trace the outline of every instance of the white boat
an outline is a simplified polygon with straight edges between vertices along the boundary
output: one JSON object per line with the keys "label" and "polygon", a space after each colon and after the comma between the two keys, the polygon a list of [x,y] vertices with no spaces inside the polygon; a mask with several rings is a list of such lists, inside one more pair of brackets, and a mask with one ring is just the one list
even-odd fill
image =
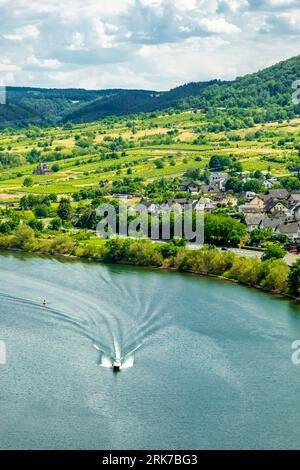
{"label": "white boat", "polygon": [[115,358],[113,362],[113,369],[115,372],[120,371],[122,363],[121,364],[121,359],[117,358]]}

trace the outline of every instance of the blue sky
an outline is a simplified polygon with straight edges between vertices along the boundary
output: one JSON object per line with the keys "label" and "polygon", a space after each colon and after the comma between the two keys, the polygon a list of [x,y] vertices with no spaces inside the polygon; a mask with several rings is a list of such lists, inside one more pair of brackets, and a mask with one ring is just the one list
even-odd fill
{"label": "blue sky", "polygon": [[215,78],[228,79],[261,69],[282,60],[299,54],[300,24],[300,0],[64,0],[0,0],[0,84],[50,87],[127,88],[168,89],[187,82],[206,80]]}

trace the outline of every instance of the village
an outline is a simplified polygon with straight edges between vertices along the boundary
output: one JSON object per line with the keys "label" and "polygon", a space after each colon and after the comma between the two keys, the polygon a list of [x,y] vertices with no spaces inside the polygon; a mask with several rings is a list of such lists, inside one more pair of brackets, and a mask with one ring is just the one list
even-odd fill
{"label": "village", "polygon": [[[148,214],[155,215],[162,212],[169,212],[180,206],[191,204],[193,210],[211,214],[221,208],[226,209],[226,214],[235,217],[238,215],[240,219],[246,226],[249,236],[256,229],[268,229],[275,234],[288,237],[290,241],[296,244],[300,242],[300,191],[292,191],[290,192],[285,189],[270,189],[274,186],[278,186],[279,180],[274,178],[264,180],[265,193],[261,194],[251,191],[243,191],[236,195],[231,191],[226,190],[226,182],[230,176],[225,172],[211,172],[209,178],[209,183],[201,185],[191,181],[180,182],[178,188],[181,193],[186,193],[186,197],[167,199],[161,204],[143,200],[139,203],[132,206],[134,210],[140,212],[148,211]],[[120,194],[114,196],[120,199],[134,198],[134,195]],[[244,177],[243,182],[247,181],[247,177]]]}

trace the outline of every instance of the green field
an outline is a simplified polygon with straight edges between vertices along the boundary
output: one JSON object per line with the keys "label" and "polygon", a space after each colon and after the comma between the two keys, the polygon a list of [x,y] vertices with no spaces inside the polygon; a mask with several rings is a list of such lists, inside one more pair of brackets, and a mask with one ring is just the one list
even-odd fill
{"label": "green field", "polygon": [[[242,163],[243,171],[252,171],[256,170],[271,171],[273,175],[283,175],[288,173],[287,166],[296,161],[298,154],[297,147],[300,143],[300,119],[289,121],[259,125],[253,128],[219,133],[201,132],[207,120],[201,112],[185,112],[176,114],[152,117],[148,115],[142,117],[105,119],[101,121],[85,124],[43,129],[30,127],[21,131],[9,130],[0,132],[0,152],[2,156],[0,171],[0,196],[3,201],[13,195],[20,197],[23,193],[44,194],[72,194],[86,188],[97,187],[101,181],[109,185],[112,181],[124,178],[142,178],[146,183],[164,177],[182,177],[187,170],[197,168],[205,170],[212,155],[232,156],[237,162]],[[59,165],[59,170],[51,175],[32,175],[39,162],[46,162],[50,168],[55,164]],[[32,184],[27,187],[23,185],[25,177],[32,178]]]}

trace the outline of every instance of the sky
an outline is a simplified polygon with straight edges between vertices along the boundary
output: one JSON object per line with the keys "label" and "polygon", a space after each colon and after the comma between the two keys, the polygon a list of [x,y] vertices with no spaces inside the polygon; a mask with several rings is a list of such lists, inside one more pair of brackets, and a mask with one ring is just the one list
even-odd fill
{"label": "sky", "polygon": [[215,79],[229,79],[262,69],[277,62],[299,54],[300,24],[300,0],[63,0],[0,0],[0,85],[21,86],[33,86],[63,88],[71,87],[92,89],[119,88],[166,90],[188,82]]}

